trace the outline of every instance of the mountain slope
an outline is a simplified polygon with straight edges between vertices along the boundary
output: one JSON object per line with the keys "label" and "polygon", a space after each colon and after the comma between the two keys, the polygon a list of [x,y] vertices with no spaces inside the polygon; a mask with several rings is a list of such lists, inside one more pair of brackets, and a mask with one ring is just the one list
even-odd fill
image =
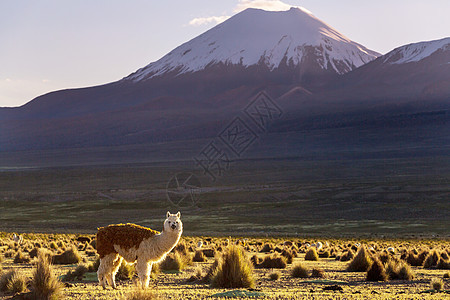
{"label": "mountain slope", "polygon": [[[347,98],[373,98],[396,99],[400,98],[409,99],[435,99],[450,100],[450,37],[438,40],[411,44],[399,47],[369,63],[341,77],[332,84],[336,87],[332,91],[340,90]],[[349,92],[353,92],[353,97]]]}
{"label": "mountain slope", "polygon": [[[183,146],[187,142],[197,148],[206,140],[214,138],[234,117],[242,115],[243,110],[257,93],[264,90],[276,100],[283,111],[283,117],[272,124],[264,143],[271,146],[263,156],[302,155],[304,148],[316,153],[330,149],[370,153],[375,147],[421,149],[428,147],[445,148],[448,144],[444,137],[449,132],[444,125],[449,119],[450,72],[448,39],[401,47],[358,68],[356,66],[373,57],[370,51],[350,41],[307,13],[296,9],[285,12],[266,12],[258,10],[246,10],[195,39],[181,46],[160,60],[117,82],[90,88],[58,91],[39,97],[19,108],[0,110],[0,151],[41,150],[100,147],[104,150],[133,145],[158,146],[162,151],[159,157],[174,159],[171,151],[165,151],[164,145],[177,143],[177,155],[194,151]],[[270,20],[272,30],[260,35],[255,16]],[[204,52],[214,40],[221,47],[212,52]],[[317,145],[309,148],[301,143],[304,136],[312,136],[308,143]],[[239,56],[226,56],[226,49],[239,49]],[[171,61],[170,57],[185,52],[185,60]],[[236,43],[250,37],[257,37],[253,44]],[[245,25],[243,31],[237,31],[233,24]]]}
{"label": "mountain slope", "polygon": [[147,80],[151,78],[169,73],[176,75],[202,70],[212,65],[221,63],[226,65],[231,64],[247,67],[253,65],[262,64],[272,71],[282,64],[294,66],[305,64],[305,60],[309,55],[314,56],[315,62],[321,69],[333,71],[339,74],[343,74],[376,58],[379,54],[364,47],[352,41],[309,13],[297,8],[292,8],[287,11],[272,12],[255,9],[247,9],[188,42],[178,47],[156,62],[152,63],[126,78],[135,81]]}

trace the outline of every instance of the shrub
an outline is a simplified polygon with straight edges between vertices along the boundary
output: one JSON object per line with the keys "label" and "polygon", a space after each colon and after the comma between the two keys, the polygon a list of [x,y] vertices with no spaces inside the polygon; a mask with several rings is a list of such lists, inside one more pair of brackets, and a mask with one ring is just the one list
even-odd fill
{"label": "shrub", "polygon": [[33,299],[43,300],[52,299],[61,299],[62,289],[62,284],[58,279],[52,272],[52,267],[49,261],[45,255],[39,255],[37,265],[33,273],[32,281],[31,282]]}
{"label": "shrub", "polygon": [[186,256],[188,254],[188,250],[185,242],[183,241],[185,240],[180,240],[176,246],[174,247],[173,252],[178,252],[183,255]]}
{"label": "shrub", "polygon": [[319,258],[329,258],[330,256],[330,252],[327,250],[324,251],[319,253]]}
{"label": "shrub", "polygon": [[267,244],[269,243],[265,244],[261,250],[259,251],[263,253],[274,251],[273,250],[274,248],[272,244]]}
{"label": "shrub", "polygon": [[448,261],[444,260],[442,256],[441,257],[438,261],[436,265],[436,268],[439,269],[450,269],[450,261]]}
{"label": "shrub", "polygon": [[432,289],[436,291],[441,291],[443,288],[444,284],[442,280],[443,279],[437,278],[433,278],[430,283]]}
{"label": "shrub", "polygon": [[390,254],[386,253],[387,252],[383,252],[378,255],[378,259],[379,259],[382,264],[383,262],[383,264],[388,262],[391,258]]}
{"label": "shrub", "polygon": [[211,279],[211,283],[212,287],[223,288],[255,288],[255,280],[253,276],[253,272],[251,263],[246,257],[243,251],[238,246],[232,245],[227,250],[227,252],[223,254],[221,262],[218,267],[216,272]]}
{"label": "shrub", "polygon": [[14,263],[19,264],[25,263],[29,263],[30,262],[30,258],[29,257],[24,255],[22,252],[22,251],[19,250],[14,258]]}
{"label": "shrub", "polygon": [[35,257],[37,257],[40,250],[38,247],[36,247],[32,249],[29,253],[30,258],[33,259]]}
{"label": "shrub", "polygon": [[81,256],[76,248],[72,247],[61,254],[54,255],[53,258],[53,263],[56,264],[78,264],[82,260]]}
{"label": "shrub", "polygon": [[259,268],[286,268],[287,265],[286,260],[283,256],[281,256],[278,254],[272,254],[274,255],[269,255],[265,256],[262,262],[255,267]]}
{"label": "shrub", "polygon": [[210,283],[211,280],[214,275],[215,274],[216,274],[220,264],[221,264],[221,257],[216,257],[214,262],[210,267],[207,273],[203,279],[203,282],[208,283]]}
{"label": "shrub", "polygon": [[339,260],[343,262],[349,261],[354,258],[355,254],[354,253],[350,248],[349,250],[345,252],[345,253],[340,256]]}
{"label": "shrub", "polygon": [[347,267],[347,271],[354,272],[365,272],[371,267],[372,261],[364,246],[361,246],[359,250],[356,255]]}
{"label": "shrub", "polygon": [[6,292],[7,290],[8,292],[8,286],[12,280],[17,274],[17,270],[13,269],[5,273],[3,273],[0,277],[0,291]]}
{"label": "shrub", "polygon": [[269,279],[273,281],[278,280],[280,277],[280,273],[278,272],[273,272],[269,274]]}
{"label": "shrub", "polygon": [[436,267],[437,264],[440,258],[440,257],[439,253],[435,250],[428,254],[428,255],[423,263],[423,267],[425,268],[429,268]]}
{"label": "shrub", "polygon": [[325,274],[324,270],[322,269],[317,268],[313,268],[311,275],[312,278],[324,278],[326,277]]}
{"label": "shrub", "polygon": [[24,292],[27,288],[27,280],[24,276],[17,272],[15,272],[12,276],[8,282],[6,286],[7,291],[14,293],[20,293]]}
{"label": "shrub", "polygon": [[422,266],[423,262],[424,261],[420,261],[419,256],[414,254],[413,252],[409,252],[406,257],[405,260],[406,262],[412,266]]}
{"label": "shrub", "polygon": [[382,263],[378,259],[374,259],[374,263],[373,261],[371,268],[367,271],[366,280],[369,281],[386,281],[388,278],[386,271]]}
{"label": "shrub", "polygon": [[293,252],[292,252],[288,250],[284,250],[281,254],[282,256],[286,258],[287,265],[288,264],[292,264],[294,256]]}
{"label": "shrub", "polygon": [[189,279],[188,277],[187,282],[193,282],[202,280],[203,276],[201,267],[198,267],[195,271],[194,275],[192,275]]}
{"label": "shrub", "polygon": [[82,265],[78,265],[76,269],[74,271],[70,271],[65,275],[63,276],[62,281],[67,281],[82,280],[85,273],[89,271],[89,269],[86,265],[80,264]]}
{"label": "shrub", "polygon": [[318,253],[314,247],[310,247],[312,248],[309,248],[305,255],[305,260],[312,261],[318,261],[319,259]]}
{"label": "shrub", "polygon": [[215,257],[216,251],[215,249],[207,248],[200,250],[206,257]]}
{"label": "shrub", "polygon": [[410,266],[406,263],[402,261],[398,263],[398,278],[401,280],[411,280],[414,278],[414,274]]}
{"label": "shrub", "polygon": [[206,257],[204,253],[202,252],[204,251],[196,251],[194,255],[193,260],[195,262],[204,262],[206,261]]}
{"label": "shrub", "polygon": [[117,280],[131,280],[135,273],[135,270],[134,265],[126,263],[123,259],[116,275]]}
{"label": "shrub", "polygon": [[308,271],[304,266],[300,264],[296,264],[293,268],[291,272],[292,277],[297,278],[307,278],[308,276]]}
{"label": "shrub", "polygon": [[387,263],[385,267],[389,280],[397,280],[395,279],[404,280],[411,280],[414,278],[414,274],[411,268],[406,262],[402,261],[401,261],[392,260]]}
{"label": "shrub", "polygon": [[166,257],[160,264],[160,266],[162,270],[173,270],[180,271],[184,269],[187,265],[189,262],[186,256],[184,256],[177,251],[173,252],[166,256]]}
{"label": "shrub", "polygon": [[253,255],[250,260],[252,263],[254,267],[255,267],[262,263],[263,260],[259,257],[257,255]]}
{"label": "shrub", "polygon": [[419,254],[417,258],[418,260],[418,266],[422,266],[425,260],[429,253],[429,252],[425,250],[420,253]]}

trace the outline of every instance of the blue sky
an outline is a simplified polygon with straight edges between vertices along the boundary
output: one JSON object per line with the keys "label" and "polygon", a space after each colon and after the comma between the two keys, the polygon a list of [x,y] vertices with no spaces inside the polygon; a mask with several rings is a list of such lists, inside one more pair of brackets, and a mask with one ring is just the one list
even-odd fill
{"label": "blue sky", "polygon": [[336,0],[228,0],[221,1],[203,0],[129,0],[125,1],[111,0],[0,0],[0,106],[19,106],[42,94],[55,90],[96,85],[118,80],[153,61],[157,60],[172,49],[214,26],[220,21],[248,7],[255,7],[272,10],[284,10],[292,6],[302,6],[349,38],[373,50],[384,53],[404,44],[441,38],[450,36],[450,0],[380,0],[376,1]]}

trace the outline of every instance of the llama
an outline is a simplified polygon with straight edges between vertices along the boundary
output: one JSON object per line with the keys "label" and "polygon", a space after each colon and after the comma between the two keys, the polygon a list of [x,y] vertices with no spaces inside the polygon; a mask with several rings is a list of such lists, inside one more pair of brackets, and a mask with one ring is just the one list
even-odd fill
{"label": "llama", "polygon": [[320,241],[316,243],[314,245],[314,243],[310,246],[312,247],[316,247],[317,250],[321,250],[323,247],[323,245]]}
{"label": "llama", "polygon": [[14,233],[12,238],[14,242],[18,243],[20,245],[23,241],[23,239],[22,235],[17,235]]}
{"label": "llama", "polygon": [[180,211],[176,214],[171,214],[167,211],[167,217],[164,223],[162,232],[160,233],[151,229],[130,223],[126,224],[110,225],[106,227],[99,228],[97,235],[97,251],[100,257],[100,263],[97,274],[99,282],[105,289],[107,284],[111,285],[114,289],[116,288],[115,277],[123,258],[127,263],[132,263],[136,262],[136,269],[142,288],[148,287],[152,265],[164,259],[167,254],[177,245],[182,233],[182,223],[180,219]]}

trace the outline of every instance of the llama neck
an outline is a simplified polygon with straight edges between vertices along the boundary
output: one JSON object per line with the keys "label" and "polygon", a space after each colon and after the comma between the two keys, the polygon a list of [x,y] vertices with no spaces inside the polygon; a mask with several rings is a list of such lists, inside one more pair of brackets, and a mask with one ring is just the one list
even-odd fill
{"label": "llama neck", "polygon": [[170,232],[163,230],[160,235],[156,236],[158,237],[157,242],[160,249],[166,252],[170,251],[178,242],[181,236],[181,232]]}

